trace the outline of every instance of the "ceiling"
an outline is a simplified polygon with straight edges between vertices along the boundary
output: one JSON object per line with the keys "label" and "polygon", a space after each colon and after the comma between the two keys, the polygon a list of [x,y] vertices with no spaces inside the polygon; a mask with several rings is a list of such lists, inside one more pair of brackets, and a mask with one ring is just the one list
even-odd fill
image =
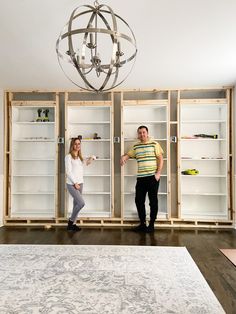
{"label": "ceiling", "polygon": [[[182,88],[230,86],[236,85],[236,0],[118,0],[100,0],[100,4],[104,3],[112,7],[115,12],[127,21],[135,33],[138,49],[137,59],[132,72],[120,88]],[[59,0],[0,0],[0,89],[77,89],[65,76],[58,65],[55,49],[55,43],[63,26],[66,24],[73,9],[82,4],[93,4],[93,1]]]}

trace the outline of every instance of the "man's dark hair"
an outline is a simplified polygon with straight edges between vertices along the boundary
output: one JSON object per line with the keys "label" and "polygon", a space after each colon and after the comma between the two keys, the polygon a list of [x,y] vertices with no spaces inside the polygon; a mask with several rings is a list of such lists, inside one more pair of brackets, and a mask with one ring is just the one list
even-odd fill
{"label": "man's dark hair", "polygon": [[143,125],[141,126],[139,126],[137,130],[137,132],[141,129],[145,128],[148,133],[148,127],[147,127]]}

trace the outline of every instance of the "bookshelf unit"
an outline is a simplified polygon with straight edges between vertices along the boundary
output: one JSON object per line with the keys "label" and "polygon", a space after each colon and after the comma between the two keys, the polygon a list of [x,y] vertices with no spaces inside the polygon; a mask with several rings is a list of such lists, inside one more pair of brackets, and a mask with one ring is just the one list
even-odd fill
{"label": "bookshelf unit", "polygon": [[[127,99],[125,94],[123,95],[122,108],[121,128],[122,132],[121,143],[122,143],[121,154],[127,153],[130,148],[137,142],[137,130],[139,126],[144,125],[148,127],[150,138],[158,142],[164,150],[164,165],[160,181],[158,196],[158,203],[159,207],[157,219],[167,220],[170,216],[170,193],[169,182],[170,172],[168,159],[169,155],[169,93],[164,93],[163,99]],[[137,170],[137,163],[135,159],[129,159],[126,165],[123,166],[121,170],[121,194],[122,200],[121,205],[122,219],[127,220],[138,220],[137,210],[135,204],[135,189]],[[147,218],[149,221],[150,210],[148,196],[146,199],[146,210]],[[158,97],[158,93],[154,93],[153,97]]]}
{"label": "bookshelf unit", "polygon": [[31,219],[52,219],[57,217],[57,151],[57,138],[58,134],[57,111],[57,105],[56,101],[11,101],[11,106],[10,115],[11,119],[10,134],[10,172],[9,177],[10,181],[9,210],[9,218],[16,219],[24,218]]}
{"label": "bookshelf unit", "polygon": [[[113,217],[113,145],[113,108],[112,101],[71,101],[67,100],[66,105],[66,131],[65,156],[69,150],[69,145],[71,138],[81,135],[82,136],[81,147],[82,154],[84,158],[94,155],[97,158],[88,166],[84,165],[84,186],[83,195],[85,202],[85,207],[81,210],[79,219],[82,218],[94,218],[98,217],[103,218]],[[72,207],[72,199],[67,191],[67,195],[66,199],[67,217],[71,213]]]}
{"label": "bookshelf unit", "polygon": [[[228,196],[230,191],[228,185],[229,179],[229,109],[227,97],[222,99],[203,99],[198,101],[191,99],[180,99],[180,142],[179,147],[180,155],[179,159],[180,163],[179,171],[180,185],[180,218],[187,219],[212,220],[229,220],[228,206],[229,202]],[[199,172],[195,175],[182,174],[188,169],[195,169]]]}
{"label": "bookshelf unit", "polygon": [[[84,167],[84,185],[83,194],[86,204],[77,217],[81,226],[96,226],[129,227],[139,222],[135,202],[135,190],[137,166],[136,160],[130,159],[124,167],[120,167],[120,156],[128,151],[137,140],[137,128],[141,125],[147,125],[150,137],[160,143],[164,151],[164,164],[158,193],[159,209],[155,227],[230,228],[235,226],[235,208],[234,163],[235,158],[234,137],[235,132],[233,104],[234,90],[231,86],[212,89],[150,90],[117,90],[107,93],[90,93],[83,91],[5,91],[4,178],[4,226],[65,226],[72,208],[72,203],[65,185],[65,169],[64,156],[68,154],[71,137],[82,136],[82,153],[84,158],[95,154],[96,160],[90,165]],[[48,110],[48,120],[37,120],[39,109]],[[196,169],[199,173],[195,175],[181,174],[188,169]],[[146,207],[148,221],[149,217],[149,204],[147,196]],[[40,112],[43,119],[46,113]]]}

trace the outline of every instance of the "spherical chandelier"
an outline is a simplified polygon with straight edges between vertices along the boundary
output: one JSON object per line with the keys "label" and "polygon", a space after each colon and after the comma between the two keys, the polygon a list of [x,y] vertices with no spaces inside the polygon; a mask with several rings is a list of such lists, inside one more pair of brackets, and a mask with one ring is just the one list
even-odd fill
{"label": "spherical chandelier", "polygon": [[94,6],[88,5],[82,5],[73,10],[68,22],[63,29],[56,43],[56,50],[59,63],[64,73],[70,81],[79,87],[85,90],[97,92],[103,92],[111,90],[121,84],[127,77],[131,71],[135,62],[137,51],[136,40],[133,31],[125,20],[113,12],[109,6],[94,1]]}

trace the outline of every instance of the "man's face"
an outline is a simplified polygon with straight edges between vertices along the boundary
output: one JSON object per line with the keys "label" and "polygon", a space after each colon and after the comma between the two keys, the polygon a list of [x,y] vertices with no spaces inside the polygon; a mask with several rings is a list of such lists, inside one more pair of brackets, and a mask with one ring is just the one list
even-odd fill
{"label": "man's face", "polygon": [[148,133],[146,129],[144,128],[142,128],[138,130],[138,139],[142,142],[146,142],[148,139]]}

